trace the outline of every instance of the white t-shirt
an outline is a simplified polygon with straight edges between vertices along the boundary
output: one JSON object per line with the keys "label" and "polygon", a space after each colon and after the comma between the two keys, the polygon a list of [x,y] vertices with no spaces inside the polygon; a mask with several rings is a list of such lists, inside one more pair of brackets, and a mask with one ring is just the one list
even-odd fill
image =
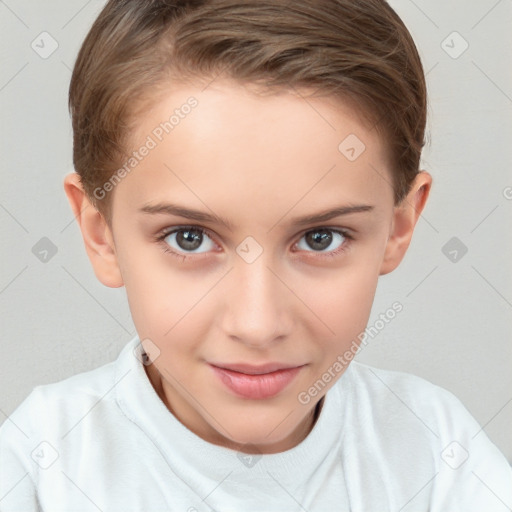
{"label": "white t-shirt", "polygon": [[137,336],[124,347],[116,361],[53,384],[37,386],[0,428],[0,512],[73,512],[77,511],[130,512],[196,511],[241,512],[261,511],[442,512],[502,512],[512,510],[512,470],[504,457],[456,397],[445,390],[413,375],[377,369],[354,361],[327,394],[316,425],[298,446],[277,454],[247,455],[207,442],[186,428],[165,406],[150,383],[140,358],[141,345]]}

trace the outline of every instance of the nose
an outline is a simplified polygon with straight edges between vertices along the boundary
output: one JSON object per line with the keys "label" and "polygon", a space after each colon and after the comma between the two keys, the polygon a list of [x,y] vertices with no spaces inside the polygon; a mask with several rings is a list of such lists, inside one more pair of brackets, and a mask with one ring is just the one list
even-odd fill
{"label": "nose", "polygon": [[265,252],[256,261],[249,263],[238,257],[230,274],[229,287],[227,291],[224,304],[222,328],[227,336],[248,346],[256,348],[266,348],[284,339],[291,332],[292,320],[291,315],[292,308],[290,292],[277,276],[276,270],[270,268],[270,262],[264,257]]}

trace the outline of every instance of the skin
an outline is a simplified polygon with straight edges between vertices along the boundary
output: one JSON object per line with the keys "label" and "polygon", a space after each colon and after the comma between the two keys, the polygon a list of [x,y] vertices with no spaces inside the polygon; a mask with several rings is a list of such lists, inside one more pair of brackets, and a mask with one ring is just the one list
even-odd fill
{"label": "skin", "polygon": [[[348,349],[367,324],[379,276],[393,271],[403,258],[431,187],[431,175],[419,172],[406,199],[395,207],[384,142],[376,131],[339,100],[307,97],[304,91],[288,90],[260,96],[254,88],[219,78],[205,89],[188,84],[170,88],[170,92],[141,118],[133,138],[135,148],[140,146],[151,132],[191,95],[199,104],[114,189],[111,227],[85,196],[76,172],[65,177],[64,188],[82,233],[85,246],[97,277],[107,287],[125,287],[134,323],[141,340],[148,339],[160,350],[152,365],[144,367],[153,386],[165,405],[186,427],[208,442],[249,453],[275,453],[290,449],[304,440],[314,424],[314,407],[344,372],[340,371],[312,401],[302,405],[297,396],[312,385]],[[251,400],[232,395],[206,362],[259,364],[272,361],[304,366],[294,380],[278,395],[269,399]],[[231,230],[217,223],[193,221],[176,215],[140,213],[140,207],[165,201],[223,217],[233,225]],[[346,205],[370,205],[372,209],[301,226],[292,223],[295,218]],[[154,238],[163,228],[198,226],[208,231],[194,247],[180,245],[175,234],[158,243]],[[367,148],[355,161],[349,161],[337,148],[349,134],[356,134]],[[264,251],[250,264],[236,252],[239,245],[250,235]],[[333,240],[319,246],[305,234],[328,228],[347,231],[353,241],[328,230]],[[178,253],[178,257],[164,251],[165,247]],[[340,246],[345,249],[332,256]]]}

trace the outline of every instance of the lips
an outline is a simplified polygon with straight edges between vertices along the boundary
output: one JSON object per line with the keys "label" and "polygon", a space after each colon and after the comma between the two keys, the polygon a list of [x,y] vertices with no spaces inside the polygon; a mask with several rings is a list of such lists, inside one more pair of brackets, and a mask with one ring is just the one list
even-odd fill
{"label": "lips", "polygon": [[209,364],[214,373],[226,387],[237,396],[248,399],[264,399],[273,397],[285,389],[297,375],[305,365],[292,367],[277,363],[271,363],[257,366],[244,364],[233,364],[225,365]]}
{"label": "lips", "polygon": [[211,363],[212,365],[217,367],[235,372],[247,374],[252,375],[258,375],[270,373],[275,372],[280,370],[284,370],[294,368],[301,365],[289,365],[278,363],[268,363],[260,365],[238,364],[221,364]]}

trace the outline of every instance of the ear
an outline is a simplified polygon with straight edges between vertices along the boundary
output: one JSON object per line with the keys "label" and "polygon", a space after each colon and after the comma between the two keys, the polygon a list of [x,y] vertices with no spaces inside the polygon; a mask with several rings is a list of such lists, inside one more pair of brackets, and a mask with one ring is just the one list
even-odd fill
{"label": "ear", "polygon": [[78,224],[81,230],[86,250],[96,276],[100,282],[106,286],[114,288],[123,286],[123,282],[117,259],[113,237],[109,227],[103,216],[89,200],[84,190],[78,173],[74,172],[65,176],[64,183],[64,189]]}
{"label": "ear", "polygon": [[432,177],[426,171],[421,171],[416,177],[407,196],[402,201],[399,205],[395,206],[393,216],[389,238],[386,247],[380,271],[380,275],[386,274],[394,270],[402,260],[409,246],[416,223],[425,205],[428,198],[432,183]]}

